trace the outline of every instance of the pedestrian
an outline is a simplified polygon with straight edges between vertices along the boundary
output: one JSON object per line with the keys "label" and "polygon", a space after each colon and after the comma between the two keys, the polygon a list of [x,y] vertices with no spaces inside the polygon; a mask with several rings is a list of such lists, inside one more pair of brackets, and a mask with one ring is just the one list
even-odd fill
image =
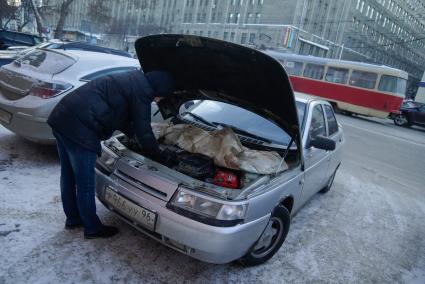
{"label": "pedestrian", "polygon": [[61,166],[61,174],[60,185],[63,208],[66,216],[65,229],[72,229],[84,226],[84,238],[108,238],[119,232],[115,227],[103,225],[96,214],[95,195],[95,165],[96,159],[101,153],[101,141],[110,138],[115,130],[119,130],[131,137],[135,137],[148,156],[159,161],[162,156],[151,127],[151,104],[153,100],[158,101],[162,98],[170,95],[173,90],[173,80],[169,73],[161,71],[153,71],[145,74],[138,70],[115,74],[96,79],[77,89],[62,99],[53,110],[48,119],[48,123],[52,128],[57,144]]}

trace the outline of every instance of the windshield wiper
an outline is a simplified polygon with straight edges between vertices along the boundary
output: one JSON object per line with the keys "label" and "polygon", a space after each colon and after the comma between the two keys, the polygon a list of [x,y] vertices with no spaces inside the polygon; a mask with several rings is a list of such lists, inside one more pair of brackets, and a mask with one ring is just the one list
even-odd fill
{"label": "windshield wiper", "polygon": [[199,121],[209,126],[216,128],[216,125],[206,120],[200,116],[195,114],[191,112],[183,112],[178,115],[180,116],[189,115]]}
{"label": "windshield wiper", "polygon": [[239,128],[235,126],[224,123],[218,122],[212,122],[215,126],[219,125],[223,127],[228,127],[232,129],[237,133],[246,136],[248,136],[257,140],[267,143],[272,143],[272,141],[257,135],[244,130]]}

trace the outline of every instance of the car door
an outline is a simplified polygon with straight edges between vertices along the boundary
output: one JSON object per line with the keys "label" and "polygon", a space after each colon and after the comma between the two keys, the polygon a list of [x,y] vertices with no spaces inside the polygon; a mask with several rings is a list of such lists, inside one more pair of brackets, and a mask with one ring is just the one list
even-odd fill
{"label": "car door", "polygon": [[342,151],[341,150],[343,142],[343,135],[342,131],[339,127],[333,110],[332,106],[325,104],[324,103],[323,107],[325,111],[325,114],[327,126],[327,133],[329,138],[335,141],[336,145],[335,150],[329,152],[330,160],[328,172],[328,177],[327,181],[335,171],[339,164],[341,160]]}
{"label": "car door", "polygon": [[414,120],[412,122],[416,124],[418,124],[425,125],[425,105],[421,105],[423,106],[419,107],[417,111],[413,112],[413,114]]}
{"label": "car door", "polygon": [[308,199],[317,192],[324,187],[328,175],[328,171],[330,160],[330,156],[328,151],[316,148],[310,145],[310,142],[319,135],[327,136],[326,122],[323,108],[321,104],[317,102],[312,102],[310,106],[307,121],[305,131],[306,137],[302,140],[306,141],[304,151],[304,162],[305,176],[303,190],[303,194],[304,200]]}

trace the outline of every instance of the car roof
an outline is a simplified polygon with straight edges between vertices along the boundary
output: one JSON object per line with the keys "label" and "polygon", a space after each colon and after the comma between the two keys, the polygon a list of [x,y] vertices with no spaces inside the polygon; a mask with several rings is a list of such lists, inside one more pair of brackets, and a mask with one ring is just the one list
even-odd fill
{"label": "car roof", "polygon": [[3,32],[8,33],[19,34],[26,35],[39,38],[41,38],[39,39],[43,38],[38,35],[24,32],[13,31],[4,29],[2,29],[0,28],[0,33]]}
{"label": "car roof", "polygon": [[308,94],[294,91],[295,99],[298,103],[299,102],[307,104],[310,102],[315,101],[325,104],[329,104],[327,101],[316,97]]}

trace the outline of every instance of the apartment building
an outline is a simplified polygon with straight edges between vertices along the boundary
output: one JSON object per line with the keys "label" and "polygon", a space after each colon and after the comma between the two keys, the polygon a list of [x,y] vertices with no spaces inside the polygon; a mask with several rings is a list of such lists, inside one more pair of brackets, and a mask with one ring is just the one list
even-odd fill
{"label": "apartment building", "polygon": [[[129,0],[105,0],[110,10],[113,21],[121,20],[128,22],[127,40],[131,43],[136,37],[150,32],[139,29],[150,24],[159,27],[159,32],[184,33],[212,37],[240,44],[280,49],[290,52],[318,56],[360,61],[386,65],[405,70],[416,80],[423,75],[425,63],[424,41],[425,23],[419,11],[425,11],[425,1],[419,0],[302,0],[298,1],[286,0],[149,0],[145,1]],[[86,30],[100,27],[85,16],[89,2],[95,0],[83,1],[75,0],[66,23],[66,27]],[[104,25],[102,33],[112,33],[110,26]]]}

